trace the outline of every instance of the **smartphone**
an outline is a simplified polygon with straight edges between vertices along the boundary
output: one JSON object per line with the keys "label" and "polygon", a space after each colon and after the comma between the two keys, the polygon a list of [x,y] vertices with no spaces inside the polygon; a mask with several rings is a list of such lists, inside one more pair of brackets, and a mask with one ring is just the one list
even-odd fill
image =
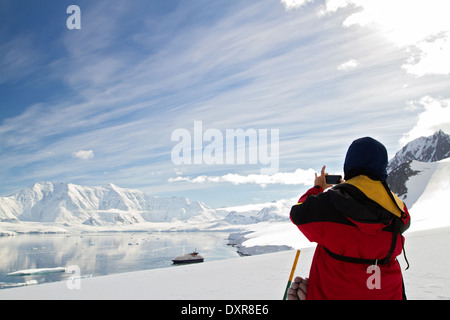
{"label": "smartphone", "polygon": [[341,183],[342,176],[340,175],[326,175],[326,183],[329,184],[337,184]]}

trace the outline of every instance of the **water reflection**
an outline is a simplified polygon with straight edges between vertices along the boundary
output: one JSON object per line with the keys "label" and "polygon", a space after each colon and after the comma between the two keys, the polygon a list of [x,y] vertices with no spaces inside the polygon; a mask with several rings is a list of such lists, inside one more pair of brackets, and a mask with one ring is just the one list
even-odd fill
{"label": "water reflection", "polygon": [[23,235],[12,237],[0,237],[0,289],[19,285],[41,283],[63,280],[72,275],[65,273],[61,273],[15,277],[6,275],[15,271],[29,269],[67,267],[74,264],[80,268],[81,276],[95,276],[165,267],[172,267],[172,259],[178,255],[190,252],[196,247],[205,258],[205,262],[239,256],[234,249],[226,245],[228,233],[213,232],[185,233],[118,233],[96,234],[62,235]]}

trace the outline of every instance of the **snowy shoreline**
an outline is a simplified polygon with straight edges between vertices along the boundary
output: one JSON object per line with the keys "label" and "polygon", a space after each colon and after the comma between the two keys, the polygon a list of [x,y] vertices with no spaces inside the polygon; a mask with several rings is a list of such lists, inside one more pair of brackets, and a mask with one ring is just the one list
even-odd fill
{"label": "snowy shoreline", "polygon": [[231,225],[227,223],[219,221],[192,223],[188,223],[177,221],[175,222],[150,222],[133,225],[117,226],[88,226],[80,224],[70,225],[50,223],[32,222],[2,222],[0,226],[0,236],[12,236],[24,234],[67,234],[90,233],[107,233],[122,232],[126,233],[139,232],[228,232],[239,231],[246,226],[236,225]]}
{"label": "snowy shoreline", "polygon": [[[79,279],[79,289],[73,288],[65,281],[0,290],[0,299],[37,299],[52,300],[83,299],[92,300],[105,299],[198,300],[281,300],[295,254],[294,249],[280,252],[244,257],[240,257],[172,268],[164,268]],[[410,265],[409,270],[403,272],[408,299],[450,299],[450,227],[409,232],[406,235],[405,251]],[[313,247],[302,249],[295,275],[307,276],[314,251]],[[398,258],[403,271],[407,265],[401,254]]]}

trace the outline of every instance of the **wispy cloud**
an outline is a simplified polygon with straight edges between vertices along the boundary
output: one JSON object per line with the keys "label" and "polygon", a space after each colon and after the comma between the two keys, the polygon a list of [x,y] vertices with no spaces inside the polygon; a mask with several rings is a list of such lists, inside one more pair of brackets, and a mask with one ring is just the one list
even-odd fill
{"label": "wispy cloud", "polygon": [[421,110],[418,116],[418,119],[416,125],[400,139],[400,143],[403,147],[408,142],[413,140],[422,136],[428,136],[441,129],[448,133],[450,132],[450,99],[439,99],[428,96],[425,96],[418,101],[412,102],[412,108]]}
{"label": "wispy cloud", "polygon": [[0,43],[0,84],[7,82],[15,82],[28,76],[38,69],[38,65],[42,62],[42,57],[39,52],[33,49],[33,42],[28,35],[21,37],[17,37],[4,43]]}

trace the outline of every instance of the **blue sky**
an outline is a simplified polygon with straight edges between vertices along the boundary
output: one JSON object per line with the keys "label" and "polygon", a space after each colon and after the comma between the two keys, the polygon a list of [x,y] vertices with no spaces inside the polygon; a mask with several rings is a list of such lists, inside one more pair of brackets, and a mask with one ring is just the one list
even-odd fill
{"label": "blue sky", "polygon": [[[217,207],[262,202],[293,197],[304,191],[311,182],[314,173],[325,163],[330,173],[340,173],[347,148],[354,139],[370,135],[385,144],[391,157],[405,142],[440,129],[450,133],[450,23],[446,16],[448,0],[413,1],[321,0],[203,0],[57,1],[5,0],[0,3],[0,175],[2,179],[0,195],[7,196],[38,181],[68,182],[96,187],[110,183],[127,188],[136,188],[160,196],[184,196]],[[279,173],[272,175],[261,174],[261,164],[174,164],[170,153],[177,143],[170,139],[175,129],[186,129],[194,134],[194,121],[201,121],[204,130],[213,129],[224,134],[227,129],[279,130]],[[66,8],[73,4],[81,8],[81,30],[68,30]]]}

